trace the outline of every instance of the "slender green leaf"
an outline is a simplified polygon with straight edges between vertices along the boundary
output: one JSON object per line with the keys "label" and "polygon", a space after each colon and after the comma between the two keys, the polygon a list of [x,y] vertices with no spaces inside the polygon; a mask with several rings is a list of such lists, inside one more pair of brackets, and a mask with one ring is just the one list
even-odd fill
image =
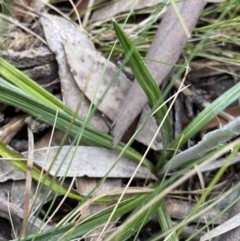
{"label": "slender green leaf", "polygon": [[12,65],[2,58],[0,56],[0,75],[5,79],[17,86],[22,90],[27,93],[31,94],[33,96],[37,99],[43,102],[47,105],[54,106],[60,109],[67,109],[65,105],[58,99],[39,85],[34,81],[32,80],[27,76]]}
{"label": "slender green leaf", "polygon": [[[135,47],[127,36],[124,32],[119,26],[116,21],[113,21],[113,25],[118,38],[121,44],[127,58],[132,71],[135,77],[147,96],[150,103],[152,107],[161,99],[160,105],[164,103],[160,90],[157,84],[149,71],[142,58]],[[169,115],[165,120],[161,129],[162,138],[163,140],[163,144],[164,148],[167,148],[172,130],[171,123]],[[167,113],[167,108],[165,104],[156,114],[157,119],[161,122]]]}
{"label": "slender green leaf", "polygon": [[[163,104],[164,100],[158,86],[144,62],[137,50],[130,40],[124,32],[114,20],[113,25],[118,38],[121,44],[124,51],[129,64],[135,77],[147,96],[150,103],[153,108],[156,108],[156,103]],[[166,210],[165,205],[161,200],[159,203],[155,204],[152,208],[141,214],[142,216],[130,223],[125,231],[123,237],[122,235],[121,240],[125,240],[137,232],[137,230],[141,229],[142,225],[146,224],[148,221],[157,210],[158,208],[161,210]],[[167,116],[160,131],[162,136],[163,144],[163,149],[166,150],[169,144],[170,137],[172,130],[171,122],[169,116]],[[165,104],[161,109],[156,112],[157,121],[161,122],[167,114],[167,108]],[[170,216],[166,214],[167,215],[161,216],[161,222],[169,224]]]}
{"label": "slender green leaf", "polygon": [[[100,225],[104,224],[106,222],[114,207],[115,206],[111,206],[102,211],[97,213],[90,217],[86,218],[78,224],[74,223],[58,226],[46,231],[46,232],[33,235],[20,239],[21,241],[25,240],[26,241],[32,241],[35,235],[35,241],[55,241],[61,238],[60,240],[69,240],[76,238],[80,238],[83,235],[87,233]],[[113,217],[115,219],[122,216],[130,211],[140,204],[147,194],[141,194],[143,195],[136,196],[129,199],[121,202]]]}

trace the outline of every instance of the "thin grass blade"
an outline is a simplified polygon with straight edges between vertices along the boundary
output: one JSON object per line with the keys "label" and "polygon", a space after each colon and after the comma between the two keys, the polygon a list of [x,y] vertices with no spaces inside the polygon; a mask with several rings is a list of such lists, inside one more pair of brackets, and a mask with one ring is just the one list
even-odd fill
{"label": "thin grass blade", "polygon": [[[124,51],[129,64],[133,73],[135,77],[147,96],[150,103],[152,107],[162,98],[160,105],[164,103],[160,90],[139,53],[135,47],[127,36],[117,23],[116,21],[113,21],[113,24],[115,31]],[[170,118],[168,116],[165,120],[161,129],[162,138],[163,140],[163,144],[164,148],[167,148],[172,130]],[[156,114],[158,121],[161,122],[166,114],[167,112],[167,108],[165,104]]]}

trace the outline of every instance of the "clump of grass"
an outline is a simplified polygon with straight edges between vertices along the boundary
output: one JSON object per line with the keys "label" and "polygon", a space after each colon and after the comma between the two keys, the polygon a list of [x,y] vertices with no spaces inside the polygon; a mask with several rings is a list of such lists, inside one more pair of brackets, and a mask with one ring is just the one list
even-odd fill
{"label": "clump of grass", "polygon": [[[240,97],[239,84],[233,87],[215,101],[198,115],[183,131],[176,139],[171,140],[171,123],[168,114],[168,108],[164,101],[163,96],[146,67],[140,54],[144,55],[152,41],[157,24],[156,14],[165,6],[161,4],[155,8],[141,10],[127,14],[123,14],[116,17],[116,22],[90,23],[86,26],[87,31],[100,50],[106,55],[110,52],[117,36],[119,41],[114,48],[114,56],[122,56],[122,50],[124,51],[129,65],[132,69],[134,76],[139,82],[148,97],[150,103],[159,122],[166,117],[166,121],[162,123],[161,132],[164,139],[164,148],[166,152],[160,159],[166,166],[160,165],[156,167],[143,155],[127,145],[120,143],[115,150],[147,166],[152,172],[161,173],[159,182],[151,182],[149,193],[145,190],[125,195],[127,188],[118,195],[119,199],[104,197],[84,197],[73,191],[68,192],[63,186],[47,176],[42,181],[39,174],[40,170],[35,167],[33,178],[46,185],[51,189],[79,201],[78,207],[74,210],[57,226],[44,233],[38,232],[34,235],[28,236],[20,240],[69,240],[82,237],[95,228],[125,215],[125,219],[117,229],[107,240],[127,240],[131,237],[136,238],[143,228],[156,213],[158,217],[158,222],[161,228],[150,240],[157,240],[165,238],[169,240],[180,240],[184,226],[207,211],[221,200],[214,201],[210,199],[211,192],[222,177],[227,164],[220,169],[206,188],[202,187],[202,193],[194,208],[187,218],[174,225],[164,203],[164,198],[173,190],[200,172],[200,168],[224,155],[228,156],[228,163],[239,150],[239,139],[232,141],[227,145],[221,143],[197,158],[184,165],[179,165],[176,173],[170,174],[172,158],[183,144],[201,130],[202,127],[218,113]],[[74,137],[81,135],[81,141],[89,145],[112,148],[112,137],[98,131],[88,124],[72,110],[68,108],[60,101],[50,94],[4,60],[0,61],[0,101],[16,107],[44,121],[53,126],[56,120],[56,127]],[[201,25],[194,30],[191,40],[185,48],[183,53],[189,65],[201,59],[206,61],[213,60],[227,64],[239,64],[239,53],[233,49],[239,43],[236,31],[238,20],[236,10],[231,7],[238,1],[229,1],[218,6],[211,5],[205,9],[200,20]],[[99,212],[83,219],[77,217],[84,205],[96,202],[109,202],[114,204]],[[27,167],[25,162],[13,162],[16,154],[8,150],[5,145],[1,143],[0,154],[19,169],[26,171]],[[185,63],[180,68],[167,88],[169,93],[173,87],[174,80],[182,78],[186,67]],[[148,20],[143,27],[134,20],[134,16],[148,14]],[[233,50],[224,50],[221,46],[231,44]],[[126,18],[130,19],[124,26],[124,32],[117,23],[123,24]],[[235,190],[240,184],[236,184],[226,195]],[[212,224],[213,220],[208,222],[200,230]],[[192,240],[198,231],[193,235],[186,240]],[[233,148],[233,152],[228,155],[230,147]],[[235,73],[231,73],[234,77],[240,77]],[[164,107],[156,111],[160,104]]]}

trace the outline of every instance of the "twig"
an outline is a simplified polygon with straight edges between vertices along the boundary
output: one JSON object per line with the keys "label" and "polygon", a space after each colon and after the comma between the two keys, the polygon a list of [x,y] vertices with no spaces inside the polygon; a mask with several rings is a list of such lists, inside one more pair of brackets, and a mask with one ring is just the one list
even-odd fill
{"label": "twig", "polygon": [[24,211],[23,230],[23,234],[24,238],[27,234],[28,226],[28,219],[30,215],[29,211],[30,209],[30,196],[32,184],[32,171],[33,167],[34,151],[34,138],[32,130],[28,127],[28,160],[26,178],[26,192],[24,204]]}

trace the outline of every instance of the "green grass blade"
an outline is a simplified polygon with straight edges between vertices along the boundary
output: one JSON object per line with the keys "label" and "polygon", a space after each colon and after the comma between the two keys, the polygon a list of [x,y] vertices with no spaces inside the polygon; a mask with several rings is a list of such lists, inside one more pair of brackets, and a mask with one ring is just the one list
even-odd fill
{"label": "green grass blade", "polygon": [[[129,64],[133,73],[135,77],[147,96],[150,103],[152,107],[162,98],[160,105],[164,103],[161,92],[159,88],[148,69],[139,53],[135,47],[127,36],[117,23],[116,21],[113,21],[113,25],[117,36],[121,44],[124,51]],[[164,148],[167,148],[172,130],[170,118],[168,116],[165,120],[161,129],[162,138],[163,140],[163,144]],[[167,108],[165,104],[156,114],[158,121],[161,122],[166,114],[167,112]]]}
{"label": "green grass blade", "polygon": [[65,105],[58,99],[35,82],[28,77],[23,73],[9,63],[7,61],[0,57],[0,75],[5,79],[17,86],[22,90],[34,96],[38,99],[42,101],[47,105],[54,106],[60,109],[64,109]]}
{"label": "green grass blade", "polygon": [[[164,101],[162,95],[158,86],[148,69],[140,55],[130,40],[119,26],[114,20],[113,24],[115,31],[124,51],[129,64],[135,77],[147,96],[150,103],[154,109],[157,103],[161,105]],[[125,231],[123,236],[121,236],[121,240],[126,240],[135,233],[140,230],[142,226],[148,222],[148,221],[157,210],[158,208],[161,210],[166,210],[162,201],[157,204],[149,210],[147,212],[143,213],[141,217],[130,224]],[[160,131],[162,136],[163,144],[163,149],[166,149],[169,144],[170,137],[172,130],[171,122],[169,116],[167,116]],[[167,108],[165,104],[160,110],[156,112],[156,118],[160,123],[164,118],[167,113]],[[169,224],[170,217],[166,212],[166,215],[160,217],[161,223],[165,223]],[[134,232],[131,230],[135,230]]]}
{"label": "green grass blade", "polygon": [[[78,238],[92,230],[98,226],[105,223],[106,222],[114,207],[112,206],[108,208],[88,218],[88,217],[79,224],[79,226],[75,223],[65,224],[67,225],[52,228],[44,233],[40,233],[36,235],[32,235],[25,238],[20,239],[21,241],[25,240],[26,241],[31,241],[33,240],[33,236],[35,236],[35,241],[54,241],[60,239],[58,238],[63,238],[60,240],[70,240],[76,238]],[[126,200],[121,203],[120,203],[119,207],[114,214],[113,218],[115,219],[122,216],[130,211],[140,204],[147,194],[143,194],[134,197],[130,199]],[[67,239],[63,239],[66,238],[67,236]]]}
{"label": "green grass blade", "polygon": [[[46,103],[43,98],[36,98],[35,93],[36,92],[32,93],[32,89],[24,91],[13,85],[1,78],[0,79],[0,101],[16,107],[20,109],[53,126],[56,116],[57,111],[58,115],[56,126],[59,129],[66,132],[71,125],[69,133],[72,137],[76,137],[81,131],[84,121],[78,116],[76,117],[75,113],[66,107],[62,102],[58,100],[49,93],[46,94],[51,96],[47,99],[50,101]],[[83,132],[82,141],[88,145],[104,147],[112,149],[112,137],[108,135],[97,130],[90,125],[86,125],[86,127]],[[142,155],[129,146],[123,154],[129,157],[138,162],[142,159]],[[152,171],[156,170],[155,169],[151,162],[146,159],[142,163]],[[120,153],[124,148],[126,144],[120,143],[115,149]],[[35,91],[41,92],[42,88],[36,84]],[[52,103],[51,99],[55,99]],[[1,67],[1,72],[3,69]]]}

